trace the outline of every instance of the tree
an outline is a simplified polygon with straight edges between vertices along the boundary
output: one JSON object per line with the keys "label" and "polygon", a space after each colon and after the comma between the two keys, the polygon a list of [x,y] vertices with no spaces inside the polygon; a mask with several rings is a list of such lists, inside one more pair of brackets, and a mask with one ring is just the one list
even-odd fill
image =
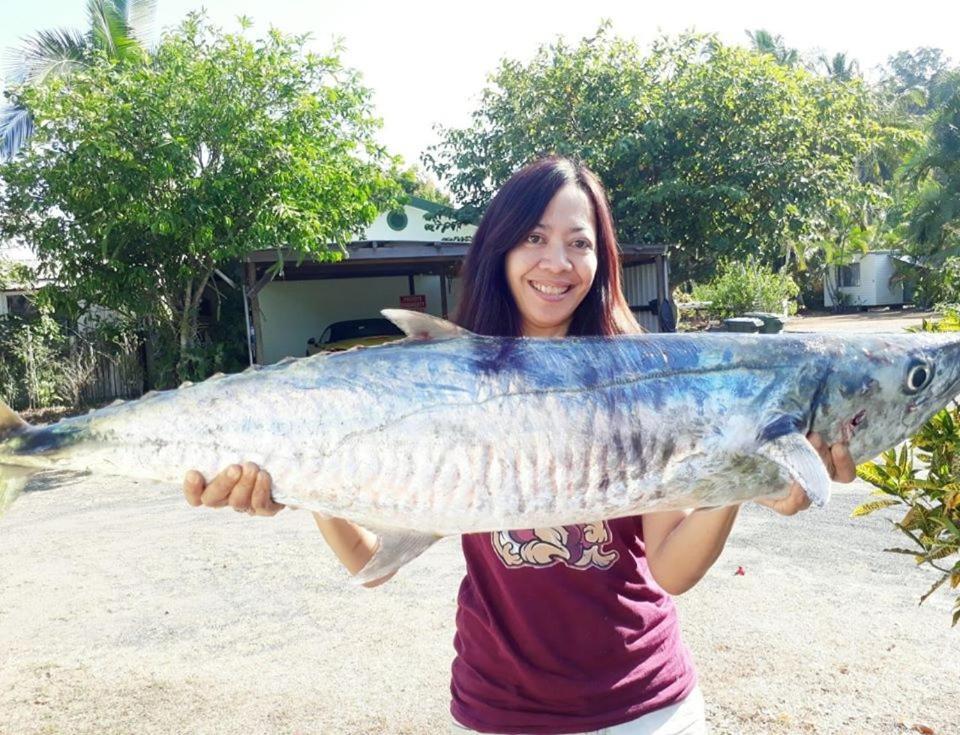
{"label": "tree", "polygon": [[305,37],[290,37],[274,31],[256,42],[212,27],[195,14],[162,41],[147,64],[112,60],[104,54],[80,73],[21,89],[17,96],[35,115],[37,126],[32,146],[15,161],[0,166],[0,208],[6,215],[0,223],[0,237],[17,237],[34,246],[43,271],[55,277],[73,305],[98,304],[139,323],[146,322],[171,341],[181,377],[187,354],[197,335],[197,308],[215,270],[255,249],[284,248],[323,259],[338,259],[343,244],[387,207],[395,206],[400,190],[390,169],[395,163],[373,140],[380,121],[372,116],[370,94],[334,52],[323,56],[304,52]]}
{"label": "tree", "polygon": [[843,82],[849,81],[860,75],[859,63],[852,59],[848,60],[845,53],[837,53],[831,58],[824,55],[820,55],[818,60],[825,70],[828,76],[835,80]]}
{"label": "tree", "polygon": [[[145,59],[150,36],[152,31],[156,0],[87,0],[89,27],[85,34],[71,29],[42,30],[24,40],[20,47],[10,53],[8,76],[17,85],[37,84],[49,77],[65,77],[91,63],[99,53],[113,60],[136,61]],[[13,157],[33,134],[33,115],[20,101],[0,107],[0,161]]]}
{"label": "tree", "polygon": [[760,29],[755,31],[746,31],[747,35],[750,39],[753,48],[756,52],[772,56],[778,64],[790,67],[798,65],[800,58],[799,53],[796,49],[788,47],[781,35],[774,35],[768,31]]}
{"label": "tree", "polygon": [[448,206],[453,206],[449,196],[438,188],[438,184],[414,165],[399,172],[398,183],[408,197],[418,197],[429,201]]}
{"label": "tree", "polygon": [[714,37],[690,34],[658,40],[646,55],[634,43],[615,38],[606,26],[573,48],[561,42],[541,48],[529,65],[505,59],[493,75],[468,128],[441,130],[442,141],[429,150],[423,161],[449,188],[461,207],[460,218],[476,217],[511,171],[535,156],[551,152],[581,157],[597,172],[609,190],[622,241],[677,244],[670,255],[676,282],[708,278],[720,258],[757,254],[762,262],[779,267],[802,260],[805,252],[828,234],[828,217],[838,203],[872,188],[858,179],[857,163],[884,139],[885,131],[877,122],[870,92],[860,80],[840,83],[797,67],[784,66],[771,56],[721,44]]}
{"label": "tree", "polygon": [[957,285],[957,272],[960,256],[960,70],[940,76],[931,89],[930,99],[934,110],[929,119],[925,144],[903,170],[905,181],[913,188],[906,202],[904,218],[909,253],[925,266],[921,276],[921,287],[929,301],[949,301],[956,303],[960,298],[960,290]]}
{"label": "tree", "polygon": [[950,61],[939,48],[921,47],[913,51],[902,51],[888,58],[885,78],[881,85],[898,103],[899,107],[904,114],[920,116],[930,113],[935,104],[930,97],[931,90],[942,76],[949,73]]}

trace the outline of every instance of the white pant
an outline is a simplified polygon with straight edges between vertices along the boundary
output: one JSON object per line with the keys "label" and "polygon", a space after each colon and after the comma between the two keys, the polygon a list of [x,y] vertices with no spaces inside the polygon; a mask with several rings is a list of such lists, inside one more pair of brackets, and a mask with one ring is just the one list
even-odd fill
{"label": "white pant", "polygon": [[[599,730],[591,731],[581,735],[703,735],[707,733],[705,718],[704,701],[699,687],[695,687],[685,699],[673,705],[651,712],[631,721]],[[452,735],[463,735],[463,733],[474,732],[454,722],[450,731]]]}

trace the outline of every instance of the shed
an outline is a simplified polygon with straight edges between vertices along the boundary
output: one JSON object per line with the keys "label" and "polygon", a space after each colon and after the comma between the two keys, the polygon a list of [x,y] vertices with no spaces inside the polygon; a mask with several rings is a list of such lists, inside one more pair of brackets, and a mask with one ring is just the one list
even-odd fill
{"label": "shed", "polygon": [[855,257],[850,264],[828,268],[824,281],[824,306],[828,308],[839,305],[866,307],[895,305],[899,306],[905,303],[903,281],[892,279],[897,273],[895,264],[902,256],[894,250],[880,250],[869,252]]}
{"label": "shed", "polygon": [[[49,283],[50,279],[45,278],[36,283],[24,283],[8,282],[0,285],[0,316],[7,314],[26,314],[31,308],[30,296],[35,292],[36,288]],[[32,270],[36,268],[39,263],[31,249],[19,242],[13,241],[5,243],[0,243],[0,260],[13,265],[22,265]]]}

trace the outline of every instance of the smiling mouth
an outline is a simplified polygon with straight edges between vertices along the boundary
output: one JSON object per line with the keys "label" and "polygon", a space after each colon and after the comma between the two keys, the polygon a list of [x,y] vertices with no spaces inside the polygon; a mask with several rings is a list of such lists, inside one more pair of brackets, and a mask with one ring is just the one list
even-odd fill
{"label": "smiling mouth", "polygon": [[573,287],[573,284],[555,285],[542,283],[534,281],[528,281],[531,287],[539,293],[549,297],[557,297],[562,296],[569,292]]}

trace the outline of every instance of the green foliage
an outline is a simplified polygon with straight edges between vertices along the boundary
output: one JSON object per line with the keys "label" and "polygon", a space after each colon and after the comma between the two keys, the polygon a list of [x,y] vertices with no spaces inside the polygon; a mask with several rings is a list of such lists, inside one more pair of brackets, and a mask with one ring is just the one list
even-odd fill
{"label": "green foliage", "polygon": [[925,145],[913,156],[903,170],[903,198],[898,212],[902,232],[906,239],[905,249],[920,266],[916,271],[919,295],[925,304],[960,301],[960,69],[952,72],[940,71],[931,85],[929,97],[933,110],[927,121]]}
{"label": "green foliage", "polygon": [[14,408],[39,408],[56,404],[60,400],[62,379],[58,367],[68,345],[61,326],[47,313],[42,312],[35,316],[26,318],[10,315],[0,316],[0,397]]}
{"label": "green foliage", "polygon": [[[98,53],[110,59],[135,63],[146,60],[148,54],[144,43],[150,35],[156,4],[156,0],[86,0],[89,28],[83,33],[70,29],[41,30],[21,42],[20,46],[7,52],[10,61],[7,79],[17,84],[30,84],[41,83],[49,76],[66,77],[92,62]],[[34,119],[29,109],[19,101],[0,106],[0,159],[12,158],[31,136],[34,128]]]}
{"label": "green foliage", "polygon": [[830,215],[839,208],[853,208],[880,195],[875,184],[861,180],[858,165],[896,133],[882,123],[869,90],[861,80],[834,80],[779,62],[775,55],[724,45],[713,37],[690,34],[656,41],[648,53],[604,28],[574,47],[561,41],[542,47],[528,65],[506,58],[493,75],[468,128],[440,130],[443,139],[423,159],[463,206],[460,219],[476,218],[498,187],[519,166],[538,155],[554,152],[583,158],[607,185],[623,242],[659,242],[677,245],[670,255],[676,283],[710,276],[720,258],[741,258],[753,253],[768,265],[803,258],[808,248],[832,235]]}
{"label": "green foliage", "polygon": [[67,298],[56,301],[77,311],[92,303],[111,309],[125,320],[161,334],[175,348],[177,372],[185,374],[198,331],[198,308],[216,269],[257,249],[281,249],[326,260],[339,259],[342,246],[382,211],[396,205],[401,191],[391,170],[394,162],[374,140],[380,122],[373,116],[369,92],[333,52],[324,56],[305,51],[305,37],[290,37],[273,30],[259,41],[220,31],[195,14],[162,40],[147,63],[117,62],[104,57],[68,77],[18,89],[17,96],[32,112],[38,125],[31,147],[13,164],[0,165],[0,238],[20,238],[34,246],[44,273],[55,277]]}
{"label": "green foliage", "polygon": [[796,311],[795,299],[799,292],[798,287],[788,273],[775,273],[767,266],[750,257],[744,260],[721,260],[718,276],[709,283],[696,285],[692,292],[693,301],[711,301],[708,313],[715,318],[738,316],[751,311],[782,313],[786,301],[792,314]]}
{"label": "green foliage", "polygon": [[425,175],[421,170],[414,166],[400,172],[398,182],[406,195],[418,197],[434,203],[452,206],[453,204],[449,196],[440,190],[435,182]]}
{"label": "green foliage", "polygon": [[[954,589],[960,588],[960,483],[957,479],[960,474],[960,405],[954,404],[933,417],[897,452],[894,448],[882,454],[881,463],[865,463],[857,468],[858,476],[876,487],[874,494],[882,499],[862,504],[853,512],[853,516],[866,515],[879,509],[900,506],[906,509],[901,519],[893,525],[912,541],[912,549],[892,548],[886,551],[912,555],[918,565],[926,565],[940,572],[939,578],[920,599],[921,603],[947,582]],[[960,314],[953,309],[939,322],[924,322],[922,331],[960,331]],[[960,594],[955,600],[952,622],[954,626],[960,621]]]}

